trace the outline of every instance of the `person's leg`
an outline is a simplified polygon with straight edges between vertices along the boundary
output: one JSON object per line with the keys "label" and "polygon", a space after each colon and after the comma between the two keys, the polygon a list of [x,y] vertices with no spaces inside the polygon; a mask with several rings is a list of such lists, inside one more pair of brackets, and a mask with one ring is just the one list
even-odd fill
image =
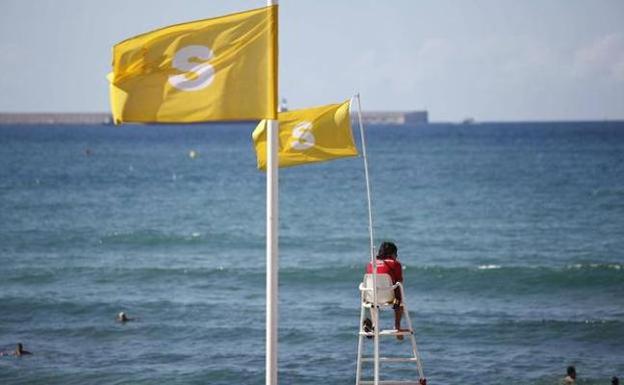
{"label": "person's leg", "polygon": [[[395,320],[395,328],[398,332],[403,331],[401,328],[401,321],[403,310],[399,302],[393,306],[394,310]],[[396,337],[399,341],[404,339],[403,335],[397,335]]]}
{"label": "person's leg", "polygon": [[[406,331],[402,329],[401,328],[401,320],[403,313],[403,307],[401,306],[402,302],[402,295],[400,288],[396,288],[395,291],[395,298],[396,298],[394,306],[393,305],[395,316],[395,329],[398,331]],[[397,339],[399,340],[403,340],[404,339],[402,335],[397,335]]]}
{"label": "person's leg", "polygon": [[402,300],[401,291],[398,287],[395,290],[395,302],[393,306],[393,307],[395,314],[395,328],[396,330],[400,330],[400,325],[402,314],[402,305],[401,307]]}
{"label": "person's leg", "polygon": [[401,329],[400,327],[402,315],[402,307],[399,305],[395,305],[394,309],[395,317],[395,328],[396,330],[400,330]]}

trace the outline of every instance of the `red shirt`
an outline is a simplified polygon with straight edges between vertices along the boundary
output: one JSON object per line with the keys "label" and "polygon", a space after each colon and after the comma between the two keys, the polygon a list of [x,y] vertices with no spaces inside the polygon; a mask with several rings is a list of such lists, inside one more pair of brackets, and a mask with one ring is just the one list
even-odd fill
{"label": "red shirt", "polygon": [[[388,274],[392,278],[393,284],[397,282],[403,282],[402,271],[402,267],[399,261],[389,258],[384,260],[376,259],[377,269],[377,274]],[[373,268],[371,263],[369,262],[366,268],[366,273],[371,274],[373,273]]]}

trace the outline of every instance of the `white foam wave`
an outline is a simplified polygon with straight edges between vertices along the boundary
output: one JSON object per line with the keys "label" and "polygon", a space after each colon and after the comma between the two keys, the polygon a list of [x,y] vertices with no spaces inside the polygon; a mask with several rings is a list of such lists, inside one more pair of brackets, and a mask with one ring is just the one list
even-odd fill
{"label": "white foam wave", "polygon": [[614,263],[609,263],[605,264],[599,263],[575,263],[577,264],[572,264],[567,266],[568,269],[587,269],[585,268],[594,269],[608,269],[621,270],[623,266],[622,264]]}
{"label": "white foam wave", "polygon": [[499,265],[493,264],[489,264],[487,265],[479,265],[478,268],[480,270],[499,269],[502,267]]}

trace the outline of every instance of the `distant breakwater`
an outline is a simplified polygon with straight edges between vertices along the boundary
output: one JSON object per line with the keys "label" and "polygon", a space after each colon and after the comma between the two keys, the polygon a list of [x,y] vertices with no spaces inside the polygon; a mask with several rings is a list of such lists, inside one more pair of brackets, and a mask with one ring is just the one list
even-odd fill
{"label": "distant breakwater", "polygon": [[[37,113],[0,113],[0,124],[95,124],[112,124],[113,121],[110,113],[103,112],[85,113]],[[428,123],[428,115],[427,111],[365,111],[362,115],[364,123],[371,124],[386,124],[395,125],[418,124],[424,124]]]}
{"label": "distant breakwater", "polygon": [[[624,123],[624,120],[610,119],[599,120],[595,119],[579,120],[559,120],[507,121],[476,121],[472,119],[465,119],[461,121],[429,121],[428,111],[363,111],[362,116],[364,124],[376,125],[401,126],[422,126],[426,125],[441,126],[453,125],[462,126],[475,126],[479,125],[494,126],[515,126],[519,128],[538,125],[543,126],[556,126],[573,125],[578,128],[579,122],[593,127],[597,125],[619,126]],[[23,113],[12,113],[0,112],[0,125],[108,125],[113,124],[111,113],[101,112],[73,113],[47,113],[43,112]],[[253,123],[257,121],[232,121],[228,122],[214,122],[219,124],[236,123]]]}

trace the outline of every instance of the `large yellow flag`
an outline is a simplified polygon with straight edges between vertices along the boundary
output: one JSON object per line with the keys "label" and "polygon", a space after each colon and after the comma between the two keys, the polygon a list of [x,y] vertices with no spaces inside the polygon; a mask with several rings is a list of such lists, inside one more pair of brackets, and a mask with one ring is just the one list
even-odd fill
{"label": "large yellow flag", "polygon": [[277,112],[277,6],[272,6],[216,18],[186,23],[163,28],[128,39],[113,47],[113,73],[109,75],[111,107],[115,122],[191,122],[221,120],[241,120],[276,119]]}
{"label": "large yellow flag", "polygon": [[[320,162],[343,157],[349,157],[358,155],[357,149],[354,143],[350,121],[349,101],[340,104],[336,104],[300,110],[279,113],[279,148],[278,157],[279,167],[286,167],[309,163]],[[252,134],[257,156],[258,168],[265,170],[267,165],[266,152],[266,135],[267,122],[262,120]]]}

